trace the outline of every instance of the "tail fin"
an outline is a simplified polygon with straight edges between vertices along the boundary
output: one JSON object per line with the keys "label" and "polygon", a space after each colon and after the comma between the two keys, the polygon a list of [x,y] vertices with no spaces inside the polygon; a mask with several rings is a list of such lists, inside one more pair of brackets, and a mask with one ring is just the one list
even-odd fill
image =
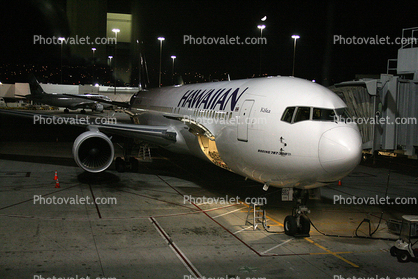
{"label": "tail fin", "polygon": [[33,95],[37,96],[41,95],[45,93],[44,91],[37,80],[33,73],[32,72],[29,76],[29,82],[31,95]]}

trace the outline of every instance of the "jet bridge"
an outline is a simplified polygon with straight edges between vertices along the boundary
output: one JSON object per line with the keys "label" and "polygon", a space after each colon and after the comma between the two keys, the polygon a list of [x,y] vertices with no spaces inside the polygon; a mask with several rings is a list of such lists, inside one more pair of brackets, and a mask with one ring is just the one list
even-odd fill
{"label": "jet bridge", "polygon": [[356,81],[343,82],[335,85],[330,89],[340,96],[347,104],[349,112],[352,117],[349,121],[357,121],[363,140],[363,149],[372,153],[379,151],[386,151],[404,154],[416,159],[418,146],[418,80],[410,80],[389,74],[381,74],[380,79],[363,79]]}
{"label": "jet bridge", "polygon": [[387,151],[395,153],[400,153],[411,157],[417,159],[418,142],[418,37],[418,27],[406,28],[402,30],[402,44],[399,50],[397,59],[388,59],[387,64],[387,74],[380,74],[380,79],[361,79],[357,81],[350,81],[337,84],[330,88],[346,102],[350,114],[356,119],[362,135],[363,141],[363,149],[373,153],[377,151]]}

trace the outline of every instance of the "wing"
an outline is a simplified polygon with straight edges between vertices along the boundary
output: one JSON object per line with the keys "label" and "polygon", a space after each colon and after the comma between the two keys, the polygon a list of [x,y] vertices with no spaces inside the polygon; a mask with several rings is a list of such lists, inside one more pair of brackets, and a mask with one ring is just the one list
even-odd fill
{"label": "wing", "polygon": [[175,127],[171,126],[156,126],[142,125],[123,123],[101,123],[103,118],[92,115],[84,116],[79,118],[77,115],[70,117],[53,113],[51,114],[21,111],[0,109],[0,114],[10,115],[19,117],[32,118],[34,124],[64,124],[77,126],[92,130],[97,130],[105,133],[139,139],[144,141],[158,145],[165,146],[175,143],[177,140],[177,132]]}
{"label": "wing", "polygon": [[[77,98],[90,100],[90,101],[92,100],[96,102],[103,103],[111,105],[115,105],[119,107],[128,108],[130,107],[130,104],[127,102],[109,101],[98,98],[97,98],[90,96],[89,97],[81,96],[78,95]],[[66,96],[70,96],[74,97],[73,95],[69,94],[62,94]]]}

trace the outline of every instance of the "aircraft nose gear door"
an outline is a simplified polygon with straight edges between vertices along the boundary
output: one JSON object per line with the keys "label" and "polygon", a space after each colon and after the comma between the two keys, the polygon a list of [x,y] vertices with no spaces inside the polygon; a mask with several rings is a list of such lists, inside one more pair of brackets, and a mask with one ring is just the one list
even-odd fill
{"label": "aircraft nose gear door", "polygon": [[254,100],[245,100],[240,110],[238,123],[237,126],[237,138],[239,141],[243,141],[247,142],[248,140],[248,130],[249,120],[251,112],[254,102]]}

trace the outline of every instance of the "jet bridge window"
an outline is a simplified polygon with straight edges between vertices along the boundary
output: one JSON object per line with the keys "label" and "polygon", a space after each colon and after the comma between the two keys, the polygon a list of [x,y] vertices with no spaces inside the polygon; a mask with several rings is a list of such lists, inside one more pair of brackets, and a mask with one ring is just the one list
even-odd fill
{"label": "jet bridge window", "polygon": [[294,121],[294,123],[307,120],[310,120],[311,108],[309,107],[298,107],[297,110]]}
{"label": "jet bridge window", "polygon": [[337,108],[339,109],[335,109],[336,115],[337,115],[339,120],[342,121],[346,120],[347,119],[351,118],[351,116],[348,111],[347,108]]}
{"label": "jet bridge window", "polygon": [[311,119],[318,121],[335,121],[335,114],[334,110],[330,109],[314,108],[313,111],[313,118]]}

